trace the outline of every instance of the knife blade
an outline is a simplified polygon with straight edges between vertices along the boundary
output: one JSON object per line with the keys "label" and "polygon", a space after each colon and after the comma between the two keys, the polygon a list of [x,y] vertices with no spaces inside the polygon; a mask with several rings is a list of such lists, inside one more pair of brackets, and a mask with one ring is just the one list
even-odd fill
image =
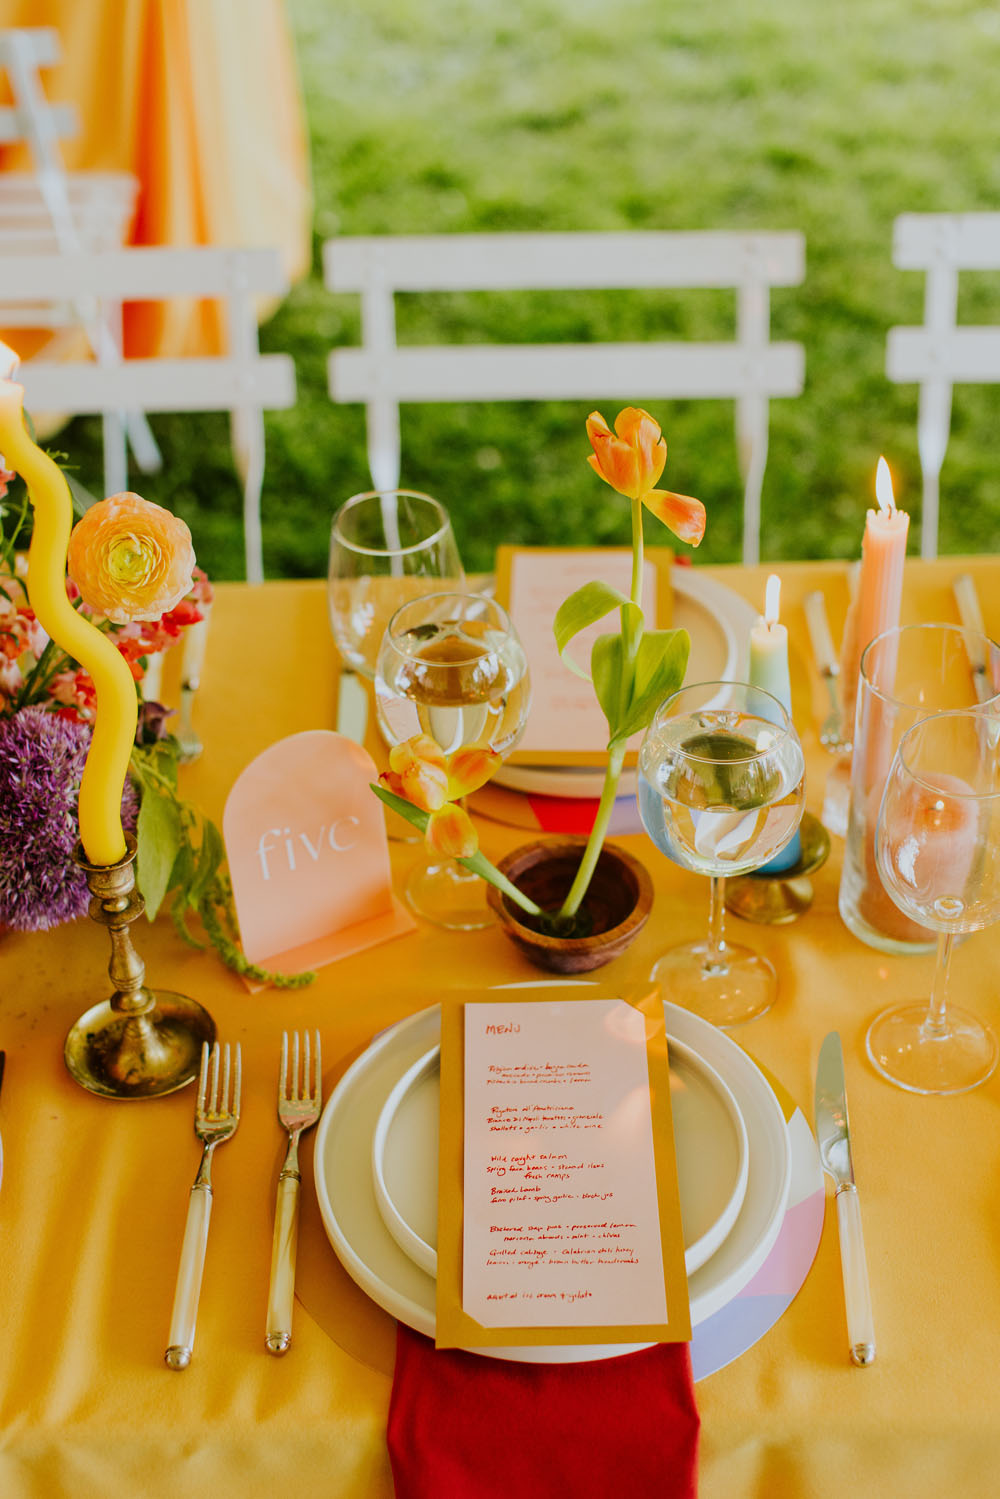
{"label": "knife blade", "polygon": [[368,692],[366,684],[353,670],[344,665],[339,676],[336,715],[336,731],[363,746],[367,732],[368,718]]}
{"label": "knife blade", "polygon": [[854,1364],[864,1368],[874,1362],[876,1349],[868,1272],[862,1230],[859,1199],[854,1175],[841,1038],[834,1030],[826,1036],[820,1049],[815,1088],[815,1121],[823,1170],[833,1179],[835,1188],[850,1356]]}
{"label": "knife blade", "polygon": [[963,627],[966,632],[966,647],[972,668],[974,687],[978,701],[984,702],[995,696],[996,692],[988,671],[985,650],[980,638],[986,634],[979,599],[973,578],[967,572],[956,576],[953,581],[953,592]]}

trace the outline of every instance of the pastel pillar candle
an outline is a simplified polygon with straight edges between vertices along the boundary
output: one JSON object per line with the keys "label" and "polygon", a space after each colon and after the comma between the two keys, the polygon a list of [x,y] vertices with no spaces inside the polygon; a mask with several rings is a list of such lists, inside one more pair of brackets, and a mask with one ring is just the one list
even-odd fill
{"label": "pastel pillar candle", "polygon": [[[842,646],[840,675],[845,724],[853,730],[861,659],[865,649],[875,637],[899,624],[909,516],[895,507],[890,471],[884,457],[879,458],[876,477],[877,511],[868,510],[856,593],[849,607]],[[872,684],[891,693],[892,681],[887,680]],[[891,665],[887,662],[886,676],[891,676]]]}
{"label": "pastel pillar candle", "polygon": [[80,838],[88,860],[95,865],[111,865],[127,852],[120,816],[121,797],[135,735],[138,705],[135,684],[127,663],[108,637],[72,607],[66,593],[65,571],[68,542],[72,525],[72,505],[68,485],[60,469],[30,438],[23,422],[24,389],[11,378],[18,362],[16,354],[0,342],[0,451],[7,466],[24,478],[33,504],[34,526],[28,562],[28,595],[39,623],[49,636],[88,671],[95,685],[97,702],[92,741],[82,776],[79,797]]}
{"label": "pastel pillar candle", "polygon": [[[749,681],[751,685],[768,692],[779,701],[791,720],[791,696],[787,628],[779,621],[780,579],[772,574],[767,581],[764,613],[751,629],[750,648]],[[787,846],[762,868],[760,872],[770,874],[782,873],[801,861],[800,837],[797,831]]]}

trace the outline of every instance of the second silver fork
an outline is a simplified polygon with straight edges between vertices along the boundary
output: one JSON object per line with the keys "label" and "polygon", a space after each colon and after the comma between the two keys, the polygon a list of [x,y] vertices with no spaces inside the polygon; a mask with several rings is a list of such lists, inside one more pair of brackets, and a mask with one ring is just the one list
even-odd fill
{"label": "second silver fork", "polygon": [[265,1340],[268,1351],[277,1355],[285,1353],[290,1345],[291,1337],[297,1242],[299,1194],[301,1178],[298,1162],[298,1145],[301,1134],[318,1122],[321,1106],[321,1042],[317,1029],[313,1057],[309,1033],[305,1033],[302,1044],[298,1033],[294,1033],[290,1076],[288,1032],[283,1033],[278,1099],[278,1118],[289,1135],[285,1159],[278,1180]]}

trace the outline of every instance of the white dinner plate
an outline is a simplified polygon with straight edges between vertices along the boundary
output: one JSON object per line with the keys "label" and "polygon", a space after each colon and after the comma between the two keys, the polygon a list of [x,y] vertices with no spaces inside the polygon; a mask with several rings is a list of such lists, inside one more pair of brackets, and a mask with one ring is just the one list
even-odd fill
{"label": "white dinner plate", "polygon": [[[440,1010],[435,1006],[412,1015],[379,1035],[342,1077],[328,1099],[317,1130],[314,1171],[318,1202],[326,1233],[348,1273],[380,1307],[423,1334],[434,1337],[436,1282],[399,1247],[383,1222],[375,1195],[372,1170],[372,1147],[375,1130],[389,1094],[408,1070],[440,1041]],[[691,1013],[665,1003],[667,1034],[686,1044],[717,1071],[734,1096],[747,1131],[749,1170],[744,1199],[732,1228],[716,1251],[688,1278],[692,1326],[697,1326],[736,1296],[763,1263],[781,1227],[791,1176],[789,1140],[780,1104],[758,1068],[728,1036]],[[576,1362],[624,1354],[646,1344],[618,1344],[607,1346],[563,1346],[478,1350],[496,1357],[530,1362]],[[505,986],[530,990],[572,987],[595,993],[593,980],[549,983]]]}
{"label": "white dinner plate", "polygon": [[[670,572],[674,598],[673,625],[687,629],[692,643],[685,680],[690,683],[742,679],[746,665],[742,646],[759,614],[749,603],[725,585],[703,574],[700,570],[674,565]],[[585,798],[598,798],[603,790],[604,768],[589,766],[560,766],[504,763],[492,777],[498,785],[527,794]],[[620,796],[635,794],[636,770],[625,769],[618,784]]]}
{"label": "white dinner plate", "polygon": [[[687,1273],[692,1274],[717,1250],[734,1224],[744,1200],[749,1171],[747,1132],[733,1094],[714,1069],[685,1043],[669,1038],[671,1100]],[[373,1187],[383,1222],[399,1246],[427,1273],[436,1277],[440,1078],[440,1049],[436,1045],[423,1055],[392,1088],[379,1117],[372,1142]]]}

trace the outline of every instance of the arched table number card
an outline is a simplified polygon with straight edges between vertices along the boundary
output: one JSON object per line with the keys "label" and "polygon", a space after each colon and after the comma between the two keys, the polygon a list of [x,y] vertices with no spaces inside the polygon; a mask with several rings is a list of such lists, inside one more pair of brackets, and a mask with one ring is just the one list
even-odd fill
{"label": "arched table number card", "polygon": [[223,831],[244,955],[262,967],[296,973],[312,969],[414,930],[416,924],[393,894],[383,809],[368,787],[377,777],[376,766],[364,748],[336,732],[315,729],[284,738],[266,749],[241,772],[230,792],[224,811]]}

